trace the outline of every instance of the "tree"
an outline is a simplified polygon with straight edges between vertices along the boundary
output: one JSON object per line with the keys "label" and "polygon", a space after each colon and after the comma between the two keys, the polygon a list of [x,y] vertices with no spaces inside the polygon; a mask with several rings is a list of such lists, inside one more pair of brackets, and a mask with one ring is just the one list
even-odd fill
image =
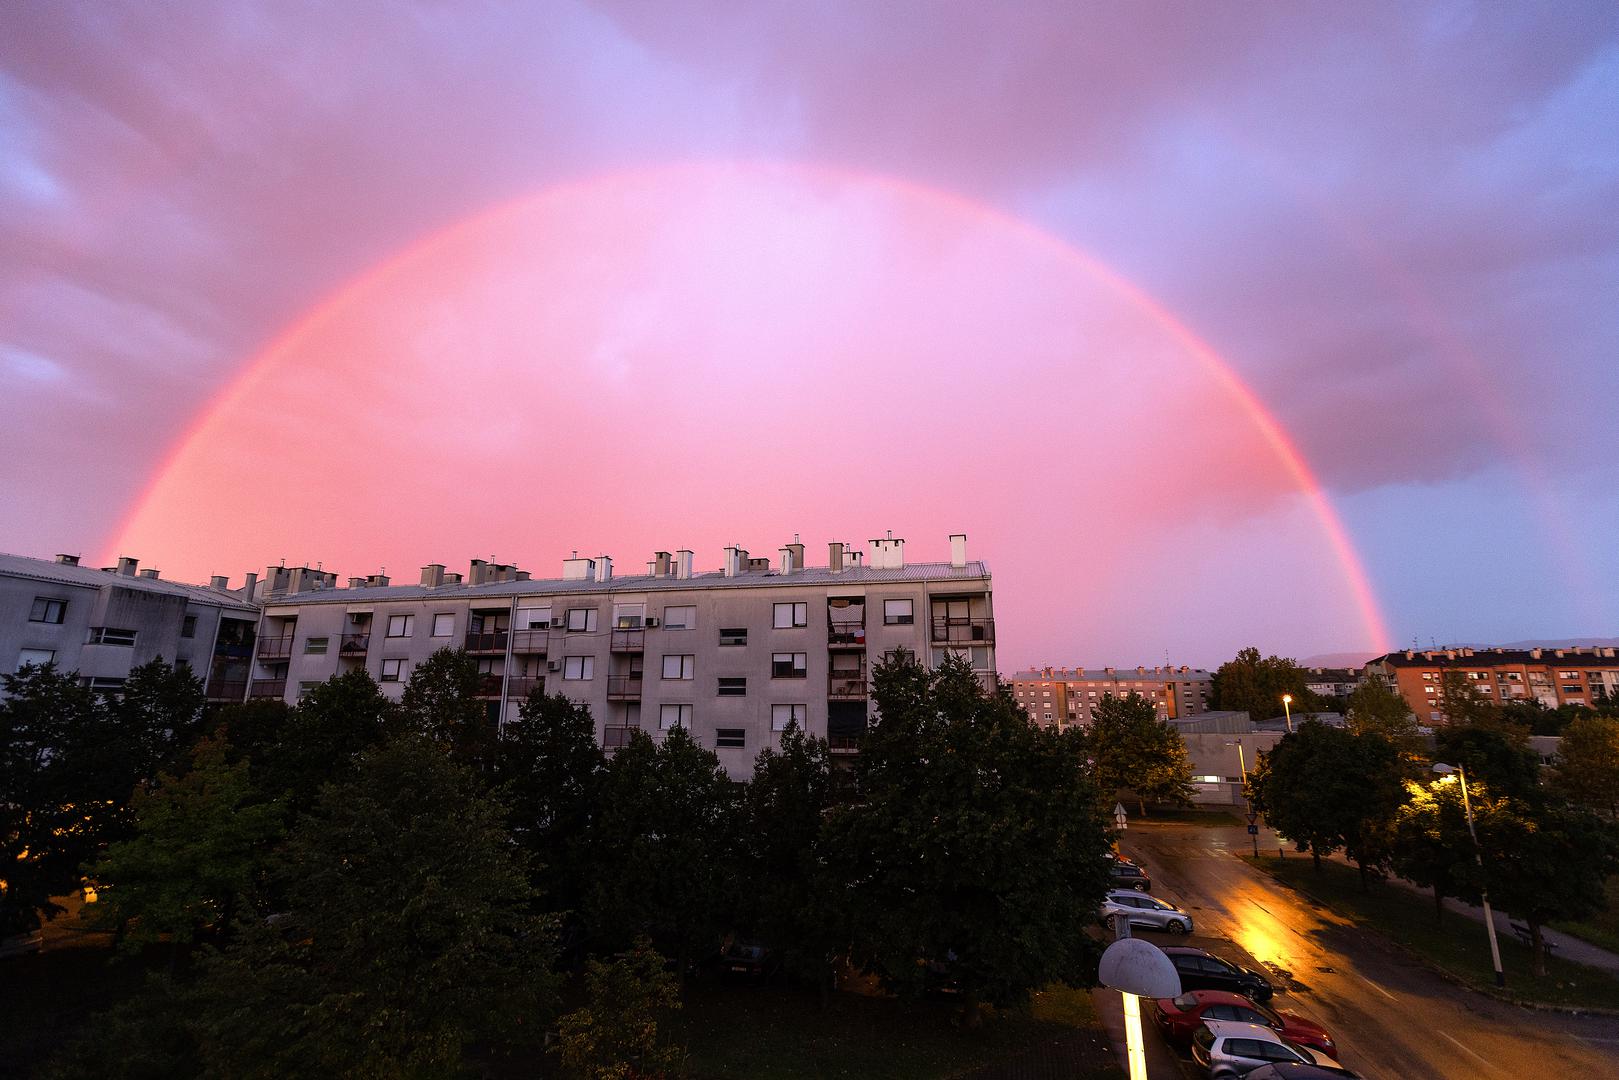
{"label": "tree", "polygon": [[1440,712],[1447,725],[1466,725],[1497,728],[1505,726],[1507,722],[1495,700],[1484,695],[1475,682],[1460,671],[1445,671],[1441,676],[1437,701]]}
{"label": "tree", "polygon": [[476,660],[460,649],[445,647],[436,651],[412,672],[399,703],[401,718],[406,727],[419,733],[461,762],[480,770],[492,768],[499,725],[493,720],[485,703],[478,698],[482,677]]}
{"label": "tree", "polygon": [[1119,790],[1128,789],[1136,795],[1141,815],[1146,815],[1146,801],[1189,805],[1192,790],[1191,765],[1183,737],[1168,723],[1159,719],[1154,704],[1133,691],[1126,698],[1107,694],[1093,710],[1093,721],[1084,742],[1092,762],[1092,771],[1099,798],[1110,805]]}
{"label": "tree", "polygon": [[[1392,865],[1399,875],[1434,892],[1436,922],[1442,921],[1446,896],[1477,904],[1481,877],[1475,856],[1474,842],[1468,828],[1460,787],[1457,783],[1441,780],[1424,784],[1409,780],[1406,785],[1409,799],[1396,813],[1392,842]],[[1479,796],[1489,799],[1483,788],[1474,788]]]}
{"label": "tree", "polygon": [[161,772],[171,771],[185,761],[190,749],[202,732],[204,693],[201,682],[184,662],[171,666],[158,658],[132,669],[119,693],[107,699],[108,721],[119,730],[120,752],[125,754],[133,772],[132,785],[153,781]]}
{"label": "tree", "polygon": [[1528,746],[1527,737],[1522,730],[1503,726],[1447,725],[1438,732],[1435,739],[1435,760],[1463,767],[1471,783],[1476,781],[1501,796],[1528,799],[1539,798],[1539,756]]}
{"label": "tree", "polygon": [[1257,648],[1249,647],[1240,651],[1234,659],[1222,665],[1212,678],[1212,704],[1216,709],[1246,711],[1255,720],[1265,719],[1283,712],[1282,695],[1292,694],[1292,711],[1296,713],[1321,709],[1319,699],[1306,688],[1306,673],[1293,659],[1274,656],[1262,657]]}
{"label": "tree", "polygon": [[1107,883],[1104,853],[1109,845],[1078,733],[1034,727],[1006,693],[987,694],[964,660],[949,658],[931,673],[902,649],[875,666],[873,691],[881,716],[865,735],[855,769],[857,801],[832,813],[825,846],[851,925],[854,956],[895,991],[909,998],[940,982],[960,989],[969,1022],[977,1022],[980,1004],[1018,1005],[1037,987],[1058,980],[1078,986],[1093,978],[1098,946],[1075,928],[1092,920]]}
{"label": "tree", "polygon": [[332,677],[306,691],[295,708],[284,714],[280,729],[260,752],[263,763],[261,784],[268,793],[284,797],[291,812],[300,813],[312,806],[323,784],[348,778],[363,753],[380,744],[398,725],[397,708],[365,670],[357,670]]}
{"label": "tree", "polygon": [[1556,787],[1563,795],[1576,804],[1605,814],[1611,819],[1619,817],[1619,719],[1593,715],[1572,721],[1565,730],[1558,752],[1555,775]]}
{"label": "tree", "polygon": [[1346,722],[1350,731],[1357,734],[1376,732],[1399,745],[1410,745],[1417,734],[1417,723],[1403,697],[1388,683],[1381,678],[1369,677],[1350,693],[1346,701]]}
{"label": "tree", "polygon": [[284,867],[288,908],[271,919],[247,919],[234,946],[204,963],[193,1026],[208,1075],[263,1077],[291,1075],[446,1076],[460,1074],[466,1045],[538,1042],[555,1003],[554,920],[535,911],[536,898],[520,854],[504,830],[505,806],[485,793],[473,773],[418,737],[403,736],[364,754],[353,777],[328,786],[289,839]]}
{"label": "tree", "polygon": [[134,922],[125,942],[134,947],[170,937],[176,951],[194,942],[201,930],[228,928],[239,900],[267,864],[272,846],[282,833],[282,809],[261,800],[249,781],[247,762],[228,763],[224,741],[207,737],[194,748],[189,770],[178,776],[164,774],[152,791],[138,791],[134,797],[135,836],[111,844],[90,871],[101,897],[95,909],[97,923],[122,930]]}
{"label": "tree", "polygon": [[559,1055],[568,1074],[581,1080],[626,1080],[633,1077],[661,1077],[677,1069],[685,1057],[684,1049],[667,1043],[659,1032],[659,1023],[681,1007],[678,979],[668,971],[665,960],[645,937],[638,938],[631,950],[608,961],[589,960],[585,974],[587,1005],[563,1017],[559,1025]]}

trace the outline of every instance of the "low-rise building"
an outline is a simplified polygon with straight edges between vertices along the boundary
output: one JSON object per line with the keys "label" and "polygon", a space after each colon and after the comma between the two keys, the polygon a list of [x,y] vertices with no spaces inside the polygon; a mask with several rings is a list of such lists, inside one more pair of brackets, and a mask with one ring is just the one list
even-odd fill
{"label": "low-rise building", "polygon": [[1387,653],[1368,662],[1364,675],[1381,678],[1399,692],[1420,724],[1444,723],[1443,682],[1446,675],[1456,674],[1482,697],[1493,702],[1535,701],[1551,709],[1566,704],[1591,705],[1619,700],[1619,649],[1598,646],[1561,649],[1487,649],[1461,648]]}
{"label": "low-rise building", "polygon": [[1133,692],[1154,703],[1161,719],[1173,719],[1207,712],[1213,676],[1208,671],[1181,666],[1138,667],[1131,669],[1102,668],[1098,669],[1049,667],[1019,672],[1010,677],[1009,684],[1015,700],[1036,724],[1065,727],[1071,724],[1089,725],[1094,707],[1108,695],[1124,697]]}

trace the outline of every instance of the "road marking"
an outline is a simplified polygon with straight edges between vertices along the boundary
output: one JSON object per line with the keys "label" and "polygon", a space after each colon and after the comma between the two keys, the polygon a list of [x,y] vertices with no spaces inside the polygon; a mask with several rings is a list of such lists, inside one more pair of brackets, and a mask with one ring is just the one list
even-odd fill
{"label": "road marking", "polygon": [[1494,1071],[1491,1063],[1471,1049],[1442,1030],[1435,1029],[1437,1033],[1490,1070]]}
{"label": "road marking", "polygon": [[1356,973],[1356,977],[1381,994],[1391,1000],[1398,1000],[1396,996],[1386,990],[1371,980],[1363,976]]}

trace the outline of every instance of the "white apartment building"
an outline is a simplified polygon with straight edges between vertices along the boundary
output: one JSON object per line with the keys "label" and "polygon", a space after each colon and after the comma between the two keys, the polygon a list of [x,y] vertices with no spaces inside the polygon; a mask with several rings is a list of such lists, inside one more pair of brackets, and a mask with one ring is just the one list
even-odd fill
{"label": "white apartment building", "polygon": [[565,559],[559,579],[537,580],[513,566],[474,560],[465,578],[436,563],[423,568],[419,584],[394,586],[381,576],[349,579],[349,588],[337,588],[335,576],[305,568],[273,568],[256,590],[262,603],[250,695],[295,701],[302,691],[340,673],[364,668],[396,698],[416,666],[441,647],[462,647],[479,661],[491,720],[510,720],[531,690],[543,689],[591,706],[603,746],[616,749],[638,728],[653,735],[681,725],[718,754],[732,777],[750,777],[755,756],[791,722],[830,741],[835,752],[853,753],[868,719],[870,665],[892,650],[906,648],[930,665],[958,653],[992,686],[996,662],[991,580],[986,564],[966,558],[966,536],[951,536],[949,562],[907,563],[903,538],[872,539],[864,553],[842,543],[830,543],[827,566],[806,567],[802,543],[783,545],[775,562],[728,546],[720,571],[697,571],[692,551],[655,552],[644,574],[617,575],[610,557]]}

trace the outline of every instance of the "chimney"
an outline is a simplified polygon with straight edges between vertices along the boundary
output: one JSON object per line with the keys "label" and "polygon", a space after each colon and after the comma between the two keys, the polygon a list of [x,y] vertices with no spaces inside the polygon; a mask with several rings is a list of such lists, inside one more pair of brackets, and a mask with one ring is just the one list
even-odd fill
{"label": "chimney", "polygon": [[484,560],[475,558],[470,560],[469,571],[467,580],[470,585],[481,585],[486,579],[487,575],[486,570],[488,563]]}
{"label": "chimney", "polygon": [[366,578],[366,585],[369,587],[387,587],[390,582],[390,578],[382,574],[371,575]]}
{"label": "chimney", "polygon": [[856,569],[862,568],[864,554],[863,552],[845,549],[845,568]]}
{"label": "chimney", "polygon": [[901,569],[904,565],[904,539],[894,539],[891,530],[886,533],[885,538],[870,540],[869,545],[872,557],[872,569]]}
{"label": "chimney", "polygon": [[531,579],[531,572],[518,570],[514,574],[513,580],[520,581],[527,581]]}
{"label": "chimney", "polygon": [[1104,667],[1103,671],[1106,675],[1111,676],[1116,675],[1116,669],[1112,667]]}
{"label": "chimney", "polygon": [[675,554],[675,574],[678,579],[690,579],[693,575],[693,552],[688,549],[680,549]]}
{"label": "chimney", "polygon": [[441,587],[444,583],[445,566],[441,564],[429,564],[421,568],[420,584],[424,587],[432,588]]}
{"label": "chimney", "polygon": [[591,581],[595,579],[595,561],[588,558],[580,558],[575,550],[569,558],[563,561],[563,580],[574,580]]}
{"label": "chimney", "polygon": [[355,589],[366,587],[368,583],[366,578],[357,576],[351,576],[347,578],[348,588]]}
{"label": "chimney", "polygon": [[780,573],[783,575],[789,575],[793,573],[795,569],[794,560],[794,554],[792,548],[788,546],[784,546],[779,549],[780,559]]}
{"label": "chimney", "polygon": [[671,571],[671,553],[664,551],[656,551],[652,561],[649,565],[649,575],[659,577],[667,577]]}
{"label": "chimney", "polygon": [[952,568],[966,568],[966,542],[967,538],[965,534],[952,534],[950,537],[951,563]]}
{"label": "chimney", "polygon": [[604,554],[598,557],[598,569],[597,580],[601,582],[606,582],[612,580],[612,560],[610,556]]}
{"label": "chimney", "polygon": [[1542,649],[1538,648],[1530,649],[1530,655],[1532,659],[1538,660],[1542,659]]}
{"label": "chimney", "polygon": [[844,569],[844,544],[840,542],[829,542],[829,569],[836,574]]}
{"label": "chimney", "polygon": [[742,572],[742,565],[746,559],[746,552],[735,545],[724,548],[724,577],[733,577]]}
{"label": "chimney", "polygon": [[143,579],[152,580],[157,580],[159,577],[159,571],[156,569],[143,569],[138,572],[137,576]]}
{"label": "chimney", "polygon": [[223,591],[228,591],[228,577],[225,575],[213,575],[210,579],[210,587],[216,590]]}
{"label": "chimney", "polygon": [[459,585],[463,583],[464,579],[462,574],[458,572],[452,573],[445,573],[445,584],[455,585]]}
{"label": "chimney", "polygon": [[116,572],[122,576],[136,576],[138,563],[137,559],[132,557],[120,556],[117,562]]}
{"label": "chimney", "polygon": [[79,565],[79,556],[70,554],[61,553],[55,556],[55,562],[60,565],[70,565],[75,566]]}
{"label": "chimney", "polygon": [[246,572],[244,579],[244,586],[242,592],[243,598],[251,602],[255,599],[255,591],[258,580],[258,574],[255,572]]}

